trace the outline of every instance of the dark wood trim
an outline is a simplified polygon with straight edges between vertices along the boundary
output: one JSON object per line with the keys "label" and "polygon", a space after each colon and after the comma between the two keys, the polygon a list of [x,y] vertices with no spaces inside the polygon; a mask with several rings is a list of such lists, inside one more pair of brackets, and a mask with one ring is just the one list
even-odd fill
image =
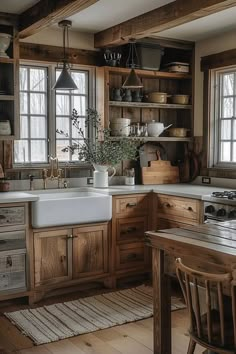
{"label": "dark wood trim", "polygon": [[232,7],[236,5],[236,0],[203,0],[199,1],[193,0],[177,0],[175,1],[141,15],[95,34],[95,47],[99,48],[109,46],[114,46],[126,43],[130,38],[140,38],[172,28],[212,14]]}
{"label": "dark wood trim", "polygon": [[[60,61],[63,57],[63,48],[61,47],[46,45],[21,42],[20,43],[20,59],[28,60],[41,61],[52,62],[56,63]],[[70,48],[68,51],[68,56],[69,62],[73,64],[90,65],[95,66],[100,65],[101,57],[99,51],[77,49]]]}
{"label": "dark wood trim", "polygon": [[0,24],[3,25],[8,25],[12,26],[12,25],[16,27],[18,26],[18,22],[19,16],[15,14],[11,14],[2,12],[0,12]]}
{"label": "dark wood trim", "polygon": [[201,63],[201,71],[205,72],[205,71],[218,68],[223,67],[234,65],[236,64],[236,49],[232,49],[223,52],[217,53],[203,57],[202,56]]}
{"label": "dark wood trim", "polygon": [[99,1],[100,0],[41,0],[32,7],[24,12],[19,16],[19,34],[20,38],[25,38],[44,29],[49,26],[56,23],[77,13]]}
{"label": "dark wood trim", "polygon": [[209,71],[208,71],[204,73],[203,86],[203,139],[202,164],[201,168],[207,168],[208,164],[209,151],[210,145],[210,140],[209,119],[209,106],[210,82],[210,78]]}

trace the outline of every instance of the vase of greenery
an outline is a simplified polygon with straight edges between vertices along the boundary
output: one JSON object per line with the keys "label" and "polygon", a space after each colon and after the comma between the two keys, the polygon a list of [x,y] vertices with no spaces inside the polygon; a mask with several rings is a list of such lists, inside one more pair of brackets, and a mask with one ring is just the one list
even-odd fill
{"label": "vase of greenery", "polygon": [[[78,131],[78,140],[73,140],[73,144],[63,149],[62,151],[66,151],[70,150],[73,154],[77,153],[78,159],[82,162],[88,162],[92,164],[95,170],[94,173],[94,187],[104,188],[108,187],[109,178],[108,177],[108,169],[113,167],[113,173],[111,177],[116,173],[114,166],[124,160],[129,159],[133,160],[136,159],[138,142],[130,140],[124,137],[120,137],[119,141],[113,141],[110,136],[110,129],[102,127],[100,116],[95,109],[87,109],[86,113],[87,113],[85,121],[85,128],[93,129],[94,137],[93,139],[87,139],[85,132],[80,125],[80,120],[77,111],[73,109],[71,118],[73,127]],[[68,133],[61,130],[57,130],[58,133],[68,137]]]}

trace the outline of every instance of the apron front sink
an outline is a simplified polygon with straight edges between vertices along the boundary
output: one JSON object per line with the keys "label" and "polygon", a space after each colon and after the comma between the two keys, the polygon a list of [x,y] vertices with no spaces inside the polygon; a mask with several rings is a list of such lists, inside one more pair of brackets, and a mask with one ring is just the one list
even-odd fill
{"label": "apron front sink", "polygon": [[81,191],[77,192],[63,192],[45,193],[39,194],[39,200],[32,202],[32,226],[35,228],[76,224],[100,222],[110,220],[112,216],[112,197],[107,195],[100,194],[94,192]]}

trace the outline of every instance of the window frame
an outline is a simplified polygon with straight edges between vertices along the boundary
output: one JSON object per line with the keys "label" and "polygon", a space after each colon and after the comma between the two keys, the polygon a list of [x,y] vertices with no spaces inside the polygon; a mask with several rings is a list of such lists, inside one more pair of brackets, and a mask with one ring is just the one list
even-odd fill
{"label": "window frame", "polygon": [[[236,161],[234,162],[220,161],[220,144],[221,140],[220,137],[221,131],[220,124],[221,120],[219,116],[221,107],[221,93],[223,88],[223,84],[221,81],[221,74],[226,73],[234,73],[235,77],[234,88],[234,109],[235,111],[236,99],[236,65],[231,65],[233,66],[222,67],[210,70],[209,75],[210,82],[209,91],[209,98],[208,102],[209,106],[208,108],[210,113],[209,116],[209,134],[210,132],[209,141],[209,155],[208,168],[217,170],[217,169],[221,170],[225,168],[228,169],[235,169],[236,165]],[[232,129],[231,131],[231,139],[227,140],[231,143],[230,149],[232,154],[232,144],[236,139],[232,139]],[[234,116],[231,117],[227,119],[232,119]]]}
{"label": "window frame", "polygon": [[[56,80],[56,69],[58,69],[58,65],[54,63],[21,60],[19,66],[24,65],[22,66],[42,67],[47,68],[48,75],[47,80],[47,113],[48,121],[47,119],[48,143],[48,162],[46,163],[37,162],[33,163],[30,162],[26,163],[18,163],[14,162],[14,156],[13,159],[13,168],[17,169],[22,168],[27,169],[44,168],[48,168],[50,164],[49,156],[56,156],[56,92],[51,88]],[[96,84],[95,77],[95,66],[73,64],[71,70],[75,70],[84,71],[88,72],[88,108],[96,108]],[[78,161],[59,161],[59,165],[62,167],[90,167],[90,163]],[[89,127],[89,138],[92,139],[94,138],[93,130]],[[13,148],[13,155],[14,153],[14,146]]]}

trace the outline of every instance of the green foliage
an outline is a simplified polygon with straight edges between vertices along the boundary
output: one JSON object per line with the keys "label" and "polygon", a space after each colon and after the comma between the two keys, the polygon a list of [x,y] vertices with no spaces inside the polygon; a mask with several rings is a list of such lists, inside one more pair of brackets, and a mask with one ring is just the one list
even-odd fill
{"label": "green foliage", "polygon": [[[85,127],[87,128],[92,127],[95,133],[94,139],[90,139],[86,138],[85,132],[80,126],[80,120],[77,111],[73,109],[71,118],[72,124],[77,130],[79,138],[78,140],[73,140],[73,144],[63,149],[62,151],[70,151],[74,154],[77,153],[79,160],[101,165],[113,166],[125,159],[136,159],[137,151],[138,141],[132,141],[122,136],[118,141],[112,141],[110,135],[110,130],[102,127],[100,117],[98,113],[95,109],[86,109],[87,117],[85,121]],[[63,131],[57,129],[57,133],[68,137],[68,134]]]}

